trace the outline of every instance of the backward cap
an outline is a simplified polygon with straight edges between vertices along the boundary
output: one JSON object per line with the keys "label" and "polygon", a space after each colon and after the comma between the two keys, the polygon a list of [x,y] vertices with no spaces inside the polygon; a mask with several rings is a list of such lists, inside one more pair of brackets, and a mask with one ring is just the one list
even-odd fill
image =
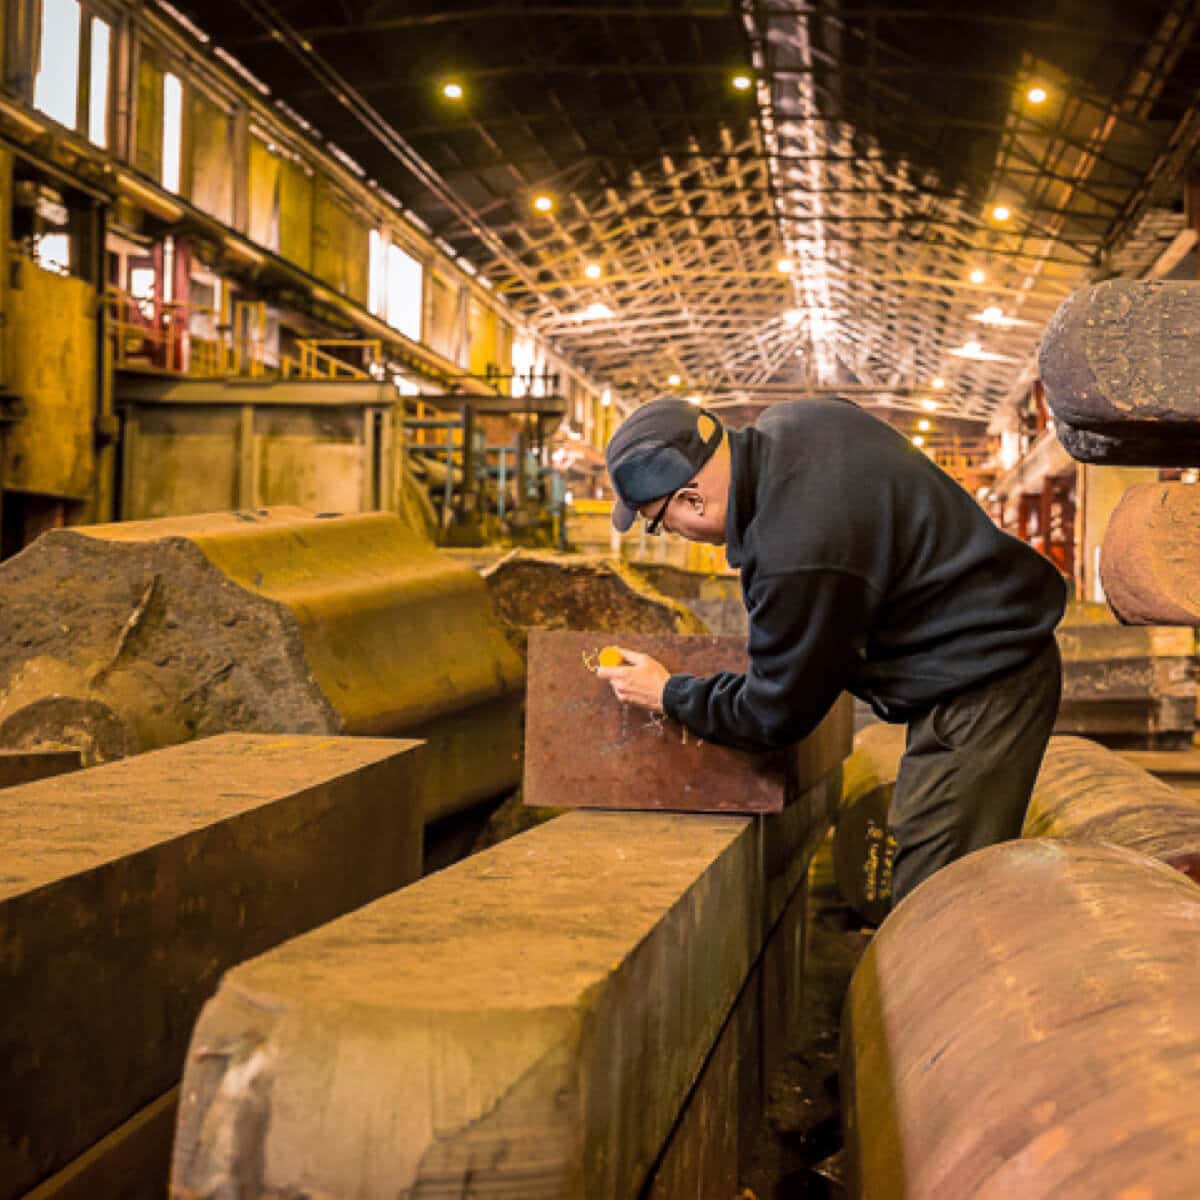
{"label": "backward cap", "polygon": [[723,432],[722,424],[714,414],[680,399],[664,398],[640,406],[617,428],[606,449],[606,461],[611,481],[618,498],[613,507],[612,524],[619,532],[626,532],[636,519],[638,506],[663,497],[684,486],[709,459],[719,446]]}

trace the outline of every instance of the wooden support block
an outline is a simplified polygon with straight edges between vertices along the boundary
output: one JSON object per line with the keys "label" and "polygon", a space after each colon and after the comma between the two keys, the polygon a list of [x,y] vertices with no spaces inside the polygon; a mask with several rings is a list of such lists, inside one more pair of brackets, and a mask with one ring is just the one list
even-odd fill
{"label": "wooden support block", "polygon": [[1128,624],[1200,625],[1200,487],[1178,483],[1136,485],[1125,492],[1110,518],[1101,551],[1101,579],[1110,604],[1120,620]]}
{"label": "wooden support block", "polygon": [[530,633],[524,789],[524,803],[537,806],[721,812],[776,812],[842,762],[850,750],[853,711],[850,697],[843,695],[821,724],[804,741],[785,749],[757,755],[701,741],[675,721],[617,701],[609,685],[594,674],[597,653],[614,637],[623,647],[648,653],[672,670],[704,675],[724,670],[743,671],[748,666],[744,640],[735,638],[636,635],[534,630]]}
{"label": "wooden support block", "polygon": [[82,765],[82,753],[78,750],[0,750],[0,788],[14,786],[79,770]]}
{"label": "wooden support block", "polygon": [[0,1062],[5,1063],[5,1087],[0,1090],[0,1197],[11,1200],[63,1167],[177,1083],[191,1025],[225,968],[414,880],[421,870],[420,743],[383,739],[227,734],[0,792]]}
{"label": "wooden support block", "polygon": [[904,900],[877,931],[857,968],[843,1014],[841,1088],[849,1196],[854,1200],[1094,1200],[1098,1197],[1155,1200],[1194,1196],[1199,1162],[1195,1097],[1200,1086],[1200,955],[1193,953],[1200,925],[1200,892],[1190,880],[1144,856],[1110,846],[1040,840],[1010,842],[977,851],[939,871]]}
{"label": "wooden support block", "polygon": [[765,941],[794,896],[841,788],[837,769],[785,812],[768,817],[574,811],[472,857],[229,972],[197,1023],[185,1072],[171,1192],[179,1200],[302,1194],[374,1200],[474,1194],[503,1198],[635,1197],[643,1187]]}

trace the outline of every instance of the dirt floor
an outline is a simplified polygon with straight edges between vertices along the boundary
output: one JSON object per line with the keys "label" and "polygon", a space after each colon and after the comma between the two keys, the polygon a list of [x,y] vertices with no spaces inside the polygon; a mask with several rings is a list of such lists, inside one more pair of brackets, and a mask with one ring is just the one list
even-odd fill
{"label": "dirt floor", "polygon": [[838,1096],[838,1044],[841,1007],[852,972],[868,942],[870,930],[864,930],[860,919],[839,899],[833,879],[829,840],[825,841],[811,868],[806,984],[801,1032],[781,1063],[776,1066],[769,1085],[767,1113],[737,1200],[840,1200],[843,1196],[840,1115]]}

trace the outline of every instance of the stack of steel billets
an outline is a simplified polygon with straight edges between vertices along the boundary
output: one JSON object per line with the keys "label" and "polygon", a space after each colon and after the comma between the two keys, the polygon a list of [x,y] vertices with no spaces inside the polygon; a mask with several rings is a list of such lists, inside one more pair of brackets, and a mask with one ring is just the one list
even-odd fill
{"label": "stack of steel billets", "polygon": [[[883,924],[853,978],[843,1033],[843,1094],[851,1196],[873,1200],[1008,1197],[1053,1200],[1186,1200],[1198,1192],[1200,1140],[1194,1097],[1200,1086],[1200,887],[1200,806],[1133,766],[1078,738],[1054,738],[1027,818],[1027,832],[1048,835],[988,848],[950,865],[917,888]],[[1112,281],[1075,294],[1057,313],[1042,342],[1041,369],[1059,437],[1074,457],[1091,463],[1200,467],[1200,407],[1194,332],[1200,325],[1200,284]],[[1102,545],[1101,576],[1111,608],[1122,621],[1144,625],[1200,625],[1200,497],[1192,484],[1171,482],[1131,487],[1113,514]]]}
{"label": "stack of steel billets", "polygon": [[[685,757],[704,763],[710,789],[685,796],[694,810],[710,804],[722,812],[574,811],[445,869],[229,972],[197,1024],[186,1066],[172,1174],[172,1195],[189,1200],[311,1195],[368,1199],[479,1195],[506,1198],[731,1196],[765,1096],[765,1062],[785,1046],[799,1011],[807,864],[836,806],[850,726],[847,698],[775,776],[775,798],[743,796],[744,804],[779,810],[751,817],[732,810],[732,798],[747,791],[745,758],[678,738],[678,728],[634,711],[618,745],[596,707],[620,708],[608,687],[589,672],[581,635],[595,652],[604,642],[593,635],[549,634],[530,640],[533,661],[543,638],[558,644],[548,663],[586,693],[590,714],[541,726],[576,774],[555,777],[565,803],[602,802],[612,776],[620,781],[627,807],[656,807],[656,789],[647,766],[654,745],[686,776]],[[696,666],[718,639],[660,638],[675,667]],[[527,761],[544,762],[551,749],[530,746]]]}
{"label": "stack of steel billets", "polygon": [[1119,625],[1100,605],[1070,606],[1057,635],[1063,661],[1063,695],[1054,732],[1086,736],[1118,749],[1184,749],[1191,745],[1195,728],[1197,695],[1195,637],[1192,630],[1157,625],[1135,628]]}

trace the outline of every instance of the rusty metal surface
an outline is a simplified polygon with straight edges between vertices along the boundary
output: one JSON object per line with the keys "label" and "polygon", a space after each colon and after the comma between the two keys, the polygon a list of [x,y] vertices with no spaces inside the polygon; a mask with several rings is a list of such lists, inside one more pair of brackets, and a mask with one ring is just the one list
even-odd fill
{"label": "rusty metal surface", "polygon": [[706,634],[710,630],[684,605],[661,592],[617,560],[606,557],[520,550],[508,554],[480,570],[494,609],[513,644],[524,654],[527,634],[530,628],[605,631],[616,633],[651,633]]}
{"label": "rusty metal surface", "polygon": [[908,727],[878,723],[863,728],[854,736],[853,749],[843,768],[843,790],[834,832],[833,861],[835,880],[841,897],[870,924],[878,925],[889,912],[892,897],[891,878],[897,842],[888,825],[888,815]]}
{"label": "rusty metal surface", "polygon": [[[713,812],[776,812],[828,772],[838,767],[849,752],[852,716],[849,698],[844,695],[818,728],[798,746],[758,755],[703,742],[675,721],[617,701],[608,684],[593,673],[595,657],[612,636],[601,632],[532,630],[529,639],[529,678],[526,721],[524,800],[530,805]],[[619,635],[622,647],[649,653],[673,671],[704,675],[726,670],[743,671],[747,664],[745,643],[737,638]]]}
{"label": "rusty metal surface", "polygon": [[1200,882],[1200,804],[1112,751],[1087,739],[1052,736],[1036,782],[1022,836],[1068,837],[1079,840],[1107,842],[1154,857]]}
{"label": "rusty metal surface", "polygon": [[1128,624],[1200,625],[1200,487],[1179,483],[1158,483],[1130,487],[1123,495],[1111,517],[1105,533],[1101,554],[1101,579],[1112,608],[1120,619]]}
{"label": "rusty metal surface", "polygon": [[423,819],[421,745],[411,740],[227,734],[0,791],[0,1058],[5,1082],[0,1089],[0,1199],[11,1200],[61,1168],[177,1082],[192,1023],[225,969],[413,881],[420,873]]}
{"label": "rusty metal surface", "polygon": [[391,513],[320,517],[297,509],[211,514],[52,531],[0,568],[0,747],[78,746],[90,764],[225,731],[410,735],[429,740],[430,816],[442,815],[515,786],[519,780],[521,661],[505,640],[476,572],[442,557]]}
{"label": "rusty metal surface", "polygon": [[1044,840],[1012,842],[982,850],[946,867],[913,892],[880,927],[853,977],[843,1023],[842,1099],[851,1196],[864,1200],[1098,1200],[1193,1200],[1200,1171],[1196,1097],[1200,1084],[1200,954],[1200,891],[1188,879],[1147,858],[1118,848]]}

